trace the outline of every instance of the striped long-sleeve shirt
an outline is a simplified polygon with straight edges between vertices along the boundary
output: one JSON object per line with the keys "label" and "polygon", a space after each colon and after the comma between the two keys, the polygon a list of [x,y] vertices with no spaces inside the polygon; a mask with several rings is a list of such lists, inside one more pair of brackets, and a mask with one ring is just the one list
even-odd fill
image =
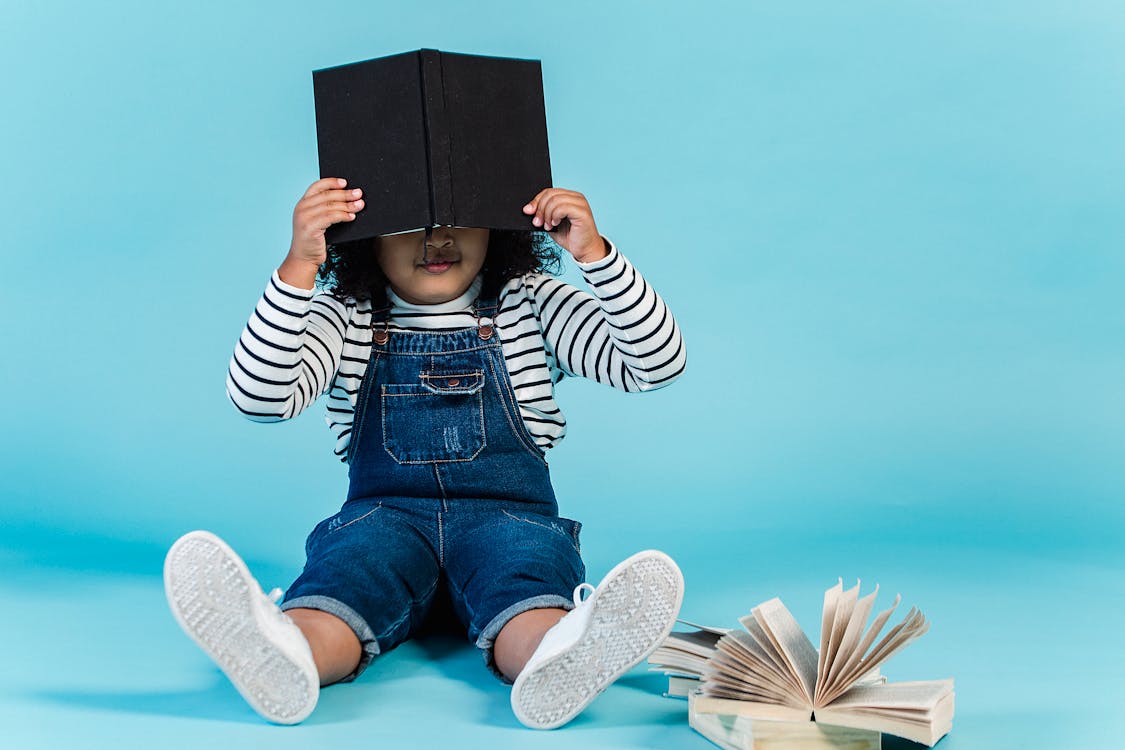
{"label": "striped long-sleeve shirt", "polygon": [[[554,386],[566,376],[583,376],[631,393],[665,386],[681,375],[687,359],[679,329],[665,303],[622,254],[611,245],[608,257],[580,267],[592,295],[549,275],[534,273],[510,280],[502,289],[494,323],[524,423],[542,452],[558,443],[565,435],[566,421],[554,398]],[[328,393],[326,421],[337,437],[335,453],[345,461],[357,397],[369,360],[372,338],[372,307],[369,301],[338,300],[329,294],[286,285],[275,271],[238,341],[228,372],[227,393],[234,405],[250,420],[271,422],[294,418],[322,394]],[[473,305],[480,288],[479,278],[463,296],[439,305],[412,305],[391,293],[390,331],[458,329],[477,325]]]}

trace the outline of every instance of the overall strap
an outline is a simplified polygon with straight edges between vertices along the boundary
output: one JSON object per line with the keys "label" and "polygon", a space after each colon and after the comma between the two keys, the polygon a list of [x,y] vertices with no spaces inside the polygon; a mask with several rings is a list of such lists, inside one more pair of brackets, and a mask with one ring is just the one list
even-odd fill
{"label": "overall strap", "polygon": [[371,316],[372,342],[377,345],[385,345],[389,339],[389,323],[391,307],[390,304],[372,309]]}
{"label": "overall strap", "polygon": [[[494,299],[478,299],[474,304],[474,311],[477,317],[477,331],[480,338],[486,341],[492,338],[495,333],[494,317],[499,307],[498,301]],[[389,339],[389,323],[391,307],[387,305],[372,310],[371,317],[372,340],[373,344],[381,346],[386,344]]]}
{"label": "overall strap", "polygon": [[486,341],[492,338],[495,332],[495,327],[494,318],[499,306],[498,301],[494,298],[483,299],[478,298],[474,304],[474,307],[477,317],[478,334],[481,339]]}
{"label": "overall strap", "polygon": [[494,298],[478,298],[474,304],[474,308],[479,317],[484,317],[493,318],[498,310],[499,306],[498,300]]}

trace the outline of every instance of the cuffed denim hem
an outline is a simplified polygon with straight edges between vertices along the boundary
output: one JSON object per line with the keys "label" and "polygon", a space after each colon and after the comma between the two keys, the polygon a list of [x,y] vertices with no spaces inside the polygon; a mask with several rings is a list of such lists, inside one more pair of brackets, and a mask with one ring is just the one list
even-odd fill
{"label": "cuffed denim hem", "polygon": [[353,630],[360,642],[362,650],[360,661],[355,670],[339,682],[349,682],[355,680],[370,664],[375,657],[380,654],[380,648],[372,630],[365,620],[351,607],[336,599],[327,596],[311,595],[294,598],[285,602],[279,606],[283,611],[298,608],[305,608],[319,610],[340,618]]}
{"label": "cuffed denim hem", "polygon": [[481,649],[485,664],[489,671],[506,684],[512,684],[496,667],[493,651],[495,640],[505,625],[516,616],[530,610],[548,608],[557,608],[569,611],[575,607],[572,599],[554,594],[545,594],[527,598],[508,607],[493,618],[482,631],[475,644],[477,648]]}

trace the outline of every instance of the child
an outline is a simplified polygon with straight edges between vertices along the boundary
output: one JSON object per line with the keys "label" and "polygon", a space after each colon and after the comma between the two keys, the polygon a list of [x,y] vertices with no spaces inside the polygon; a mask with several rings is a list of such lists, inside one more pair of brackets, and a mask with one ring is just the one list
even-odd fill
{"label": "child", "polygon": [[[542,273],[555,259],[540,233],[449,227],[385,236],[350,246],[326,247],[325,230],[334,223],[352,221],[364,207],[361,191],[329,177],[315,182],[295,207],[291,251],[273,276],[238,342],[228,373],[227,393],[244,416],[262,422],[291,418],[328,392],[328,423],[337,435],[336,452],[349,467],[349,493],[340,512],[317,525],[306,542],[307,563],[278,608],[279,589],[267,597],[231,548],[209,532],[191,532],[172,545],[165,563],[165,585],[172,612],[188,634],[216,661],[255,710],[272,723],[297,724],[312,712],[321,686],[355,679],[371,661],[415,633],[442,585],[490,670],[513,685],[510,702],[519,721],[532,728],[555,728],[571,720],[614,680],[648,655],[670,631],[683,598],[683,579],[674,562],[660,551],[643,551],[618,564],[596,588],[584,582],[577,522],[560,517],[543,454],[565,435],[565,421],[554,400],[554,385],[566,375],[582,375],[630,392],[666,386],[684,370],[685,355],[678,329],[664,303],[625,258],[597,231],[590,207],[581,193],[545,188],[523,208],[534,228],[549,230],[582,270],[593,296]],[[331,289],[314,295],[318,275]]]}

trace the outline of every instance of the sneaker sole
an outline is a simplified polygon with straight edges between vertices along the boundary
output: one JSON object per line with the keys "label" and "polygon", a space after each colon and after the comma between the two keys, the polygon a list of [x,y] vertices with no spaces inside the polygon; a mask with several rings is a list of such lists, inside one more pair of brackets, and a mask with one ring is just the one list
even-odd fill
{"label": "sneaker sole", "polygon": [[254,710],[268,721],[281,724],[295,724],[306,718],[315,707],[319,693],[319,679],[314,668],[311,674],[301,662],[270,637],[268,625],[259,620],[260,605],[255,605],[255,596],[262,596],[260,587],[238,555],[223,541],[209,532],[197,531],[183,536],[172,545],[165,559],[164,573],[165,591],[171,610],[183,630],[211,657]]}
{"label": "sneaker sole", "polygon": [[586,629],[571,648],[543,662],[530,672],[526,670],[516,678],[511,695],[512,708],[520,722],[531,728],[550,729],[564,725],[580,713],[607,687],[650,654],[672,630],[682,602],[684,587],[682,574],[671,558],[661,552],[649,550],[632,556],[612,569],[590,597],[592,610]]}

